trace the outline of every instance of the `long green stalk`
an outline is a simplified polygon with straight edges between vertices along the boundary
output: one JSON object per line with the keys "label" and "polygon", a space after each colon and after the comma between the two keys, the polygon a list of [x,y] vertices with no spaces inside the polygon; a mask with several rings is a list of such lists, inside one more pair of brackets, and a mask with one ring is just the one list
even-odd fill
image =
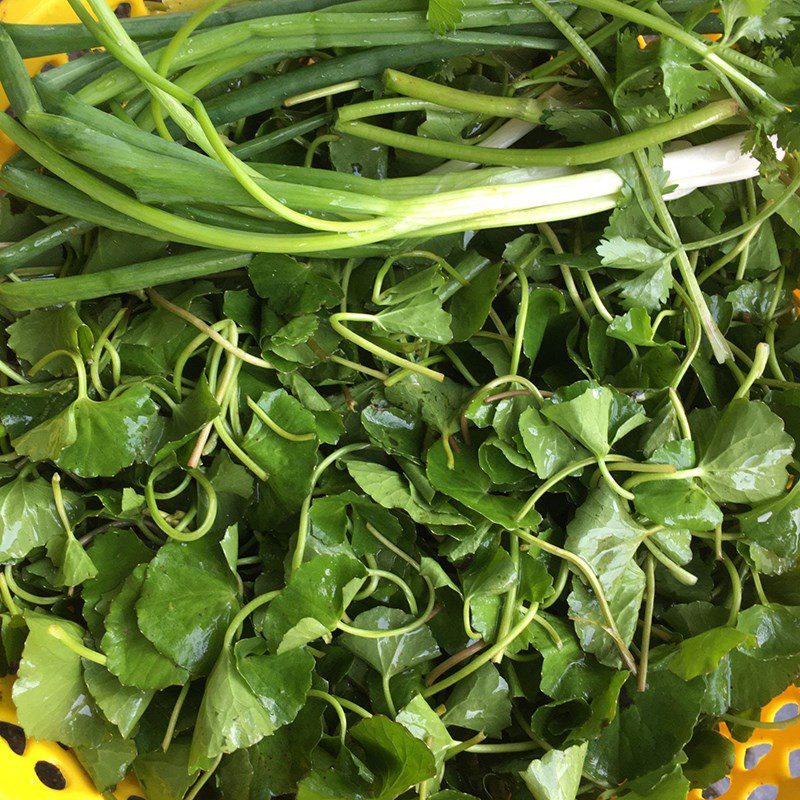
{"label": "long green stalk", "polygon": [[729,119],[739,113],[738,104],[730,100],[721,100],[681,117],[606,141],[567,148],[529,149],[500,149],[436,140],[392,130],[353,120],[358,118],[359,106],[351,106],[341,112],[334,128],[339,132],[396,148],[431,156],[493,165],[554,166],[575,166],[596,163],[691,134]]}
{"label": "long green stalk", "polygon": [[398,94],[438,104],[445,107],[489,116],[518,118],[534,123],[539,122],[546,105],[534,99],[483,95],[451,88],[392,69],[388,69],[384,77],[386,88]]}
{"label": "long green stalk", "polygon": [[[259,18],[218,28],[194,35],[171,54],[171,62],[165,74],[169,75],[212,58],[248,51],[254,56],[273,51],[307,50],[333,48],[364,48],[388,45],[431,44],[439,40],[429,28],[424,11],[407,11],[383,14],[359,13],[337,14],[301,14]],[[530,22],[530,11],[520,6],[504,5],[466,11],[459,28],[472,29],[523,24]],[[136,87],[136,78],[122,66],[105,74],[96,84],[90,84],[80,93],[82,99],[96,104]],[[155,69],[159,64],[167,47],[148,53],[145,60]],[[544,50],[559,43],[536,37],[529,43]],[[107,48],[108,44],[98,32],[97,36]]]}
{"label": "long green stalk", "polygon": [[63,220],[53,223],[23,239],[0,249],[0,274],[8,274],[28,263],[35,258],[57,247],[72,238],[88,232],[96,227],[93,222],[69,217]]}
{"label": "long green stalk", "polygon": [[205,250],[198,252],[164,258],[93,273],[52,279],[0,284],[0,303],[13,311],[22,311],[49,306],[54,304],[93,299],[111,295],[137,291],[156,286],[223,273],[248,266],[252,256],[248,253],[232,253],[224,251]]}

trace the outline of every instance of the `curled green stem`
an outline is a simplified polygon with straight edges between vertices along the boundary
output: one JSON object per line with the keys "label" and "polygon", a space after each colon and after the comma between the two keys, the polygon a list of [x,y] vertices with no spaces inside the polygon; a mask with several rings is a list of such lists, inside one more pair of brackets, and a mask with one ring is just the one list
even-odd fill
{"label": "curled green stem", "polygon": [[249,602],[236,614],[226,630],[223,642],[223,647],[228,648],[232,645],[235,638],[239,635],[241,627],[245,621],[254,611],[270,602],[278,596],[282,590],[274,590],[260,595]]}
{"label": "curled green stem", "polygon": [[476,653],[482,651],[488,644],[482,640],[478,640],[452,655],[440,663],[430,671],[426,677],[425,682],[427,686],[433,685],[439,677],[463,661],[466,660]]}
{"label": "curled green stem", "polygon": [[392,293],[392,287],[383,292],[383,282],[390,269],[399,261],[403,259],[422,259],[429,260],[442,269],[461,286],[468,286],[469,282],[442,257],[435,253],[423,250],[412,250],[388,257],[376,274],[373,285],[372,300],[376,305],[386,305],[386,297]]}
{"label": "curled green stem", "polygon": [[471,606],[469,598],[465,598],[462,605],[462,622],[465,634],[469,640],[476,640],[481,638],[480,633],[474,631],[471,625]]}
{"label": "curled green stem", "polygon": [[154,289],[148,289],[147,294],[153,302],[173,314],[179,317],[195,327],[227,351],[242,361],[266,369],[275,369],[270,363],[259,357],[253,355],[233,344],[216,330],[188,310],[177,305],[166,299]]}
{"label": "curled green stem", "polygon": [[188,470],[205,494],[207,499],[207,507],[203,521],[200,526],[193,531],[186,532],[172,525],[158,507],[155,491],[155,482],[159,476],[171,468],[167,462],[162,462],[151,471],[145,486],[145,502],[152,518],[161,531],[171,538],[183,542],[194,541],[204,536],[212,527],[216,519],[218,507],[218,498],[213,486],[206,476],[200,471],[195,469]]}
{"label": "curled green stem", "polygon": [[[92,384],[100,397],[107,399],[108,395],[102,383],[100,375],[100,362],[104,348],[110,344],[109,339],[111,335],[127,313],[127,308],[121,308],[115,315],[100,335],[94,345],[92,352],[92,358],[90,366],[90,373]],[[110,352],[117,353],[115,349]],[[118,355],[116,360],[119,361]]]}
{"label": "curled green stem", "polygon": [[586,580],[594,593],[606,623],[607,631],[614,641],[622,657],[624,663],[633,674],[637,674],[637,666],[629,649],[622,637],[608,602],[605,591],[593,567],[586,559],[572,552],[522,530],[518,530],[514,532],[526,542],[535,546],[572,564]]}
{"label": "curled green stem", "polygon": [[339,736],[342,747],[344,746],[348,727],[347,719],[344,710],[341,699],[321,690],[312,689],[308,691],[308,696],[324,701],[334,709],[339,722]]}
{"label": "curled green stem", "polygon": [[314,489],[320,477],[329,466],[339,459],[351,453],[371,447],[368,443],[355,443],[339,448],[329,455],[317,466],[312,474],[310,489],[301,507],[299,518],[297,540],[291,562],[291,573],[296,572],[303,562],[308,533],[310,507]]}
{"label": "curled green stem", "polygon": [[13,566],[10,564],[6,564],[4,570],[4,577],[9,589],[14,595],[27,602],[40,606],[53,605],[61,599],[61,596],[44,597],[28,592],[20,587],[16,581],[13,574]]}
{"label": "curled green stem", "polygon": [[350,322],[358,322],[379,323],[379,317],[375,315],[349,312],[339,312],[332,315],[329,320],[331,326],[341,337],[366,350],[379,358],[403,368],[440,382],[444,382],[444,375],[419,364],[399,356],[379,346],[348,328],[345,323]]}
{"label": "curled green stem", "polygon": [[747,399],[751,388],[756,381],[761,378],[769,360],[770,352],[770,347],[766,342],[762,342],[757,345],[752,364],[743,382],[734,396],[734,399]]}
{"label": "curled green stem", "polygon": [[660,549],[649,537],[642,540],[652,556],[656,560],[670,572],[677,581],[686,586],[694,586],[697,582],[697,577],[677,564],[665,554]]}
{"label": "curled green stem", "polygon": [[338,629],[355,637],[373,639],[402,636],[419,629],[430,619],[433,613],[436,599],[434,587],[429,579],[424,575],[422,576],[428,591],[428,599],[426,607],[420,616],[411,622],[400,627],[386,630],[380,629],[370,629],[358,628],[341,621],[337,625]]}
{"label": "curled green stem", "polygon": [[597,458],[597,464],[600,473],[607,484],[615,493],[625,500],[632,501],[634,497],[633,493],[619,485],[609,470],[604,458]]}
{"label": "curled green stem", "polygon": [[421,569],[421,564],[382,534],[370,523],[366,521],[365,526],[366,530],[377,540],[393,553],[418,571]]}
{"label": "curled green stem", "polygon": [[0,596],[9,613],[13,616],[18,616],[20,613],[20,609],[15,603],[4,574],[0,573]]}
{"label": "curled green stem", "polygon": [[[573,462],[555,473],[540,486],[536,490],[516,515],[515,519],[519,521],[525,518],[529,512],[533,509],[538,501],[558,483],[582,469],[586,467],[597,463],[597,458],[593,456]],[[628,461],[627,457],[617,456],[606,456],[606,462],[617,461]]]}
{"label": "curled green stem", "polygon": [[78,353],[64,349],[58,349],[49,353],[40,359],[29,369],[28,373],[32,377],[53,360],[59,357],[65,357],[71,360],[75,366],[77,381],[78,379],[78,398],[84,398],[88,396],[88,389],[87,374],[85,365]]}
{"label": "curled green stem", "polygon": [[563,640],[553,625],[545,618],[537,614],[534,618],[535,622],[541,627],[543,628],[550,638],[557,650],[561,650],[563,647]]}

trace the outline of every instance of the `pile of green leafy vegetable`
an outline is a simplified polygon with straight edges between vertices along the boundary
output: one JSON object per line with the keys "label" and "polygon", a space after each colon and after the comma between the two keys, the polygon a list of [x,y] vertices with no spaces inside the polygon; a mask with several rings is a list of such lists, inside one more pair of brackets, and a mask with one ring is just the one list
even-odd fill
{"label": "pile of green leafy vegetable", "polygon": [[[717,732],[722,719],[742,742],[760,725],[760,708],[800,675],[800,326],[794,322],[800,236],[799,5],[795,0],[525,0],[263,0],[121,22],[102,0],[70,0],[82,23],[51,26],[0,25],[0,79],[14,106],[0,127],[22,150],[0,170],[0,310],[5,324],[0,339],[0,670],[17,675],[13,695],[25,733],[72,747],[102,792],[133,771],[148,799],[453,800],[679,800],[724,778],[732,763],[733,744]],[[21,59],[65,51],[75,57],[31,80]]]}

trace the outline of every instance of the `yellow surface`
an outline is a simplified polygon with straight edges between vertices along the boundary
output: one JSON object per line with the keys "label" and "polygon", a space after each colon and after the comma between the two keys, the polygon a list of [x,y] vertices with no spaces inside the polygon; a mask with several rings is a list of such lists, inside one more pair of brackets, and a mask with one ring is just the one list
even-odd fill
{"label": "yellow surface", "polygon": [[[66,0],[0,0],[0,22],[31,24],[57,24],[75,22],[77,18]],[[35,75],[46,65],[56,65],[64,63],[68,58],[65,54],[28,59],[27,62],[30,74]],[[0,164],[15,150],[15,145],[0,133]],[[141,16],[147,14],[143,0],[130,0],[132,16]],[[0,84],[0,114],[8,107],[8,99]],[[116,8],[124,0],[107,0],[109,6]]]}
{"label": "yellow surface", "polygon": [[[102,796],[94,787],[91,781],[73,754],[54,743],[27,739],[23,755],[17,755],[4,738],[0,737],[0,800],[102,800]],[[11,700],[13,676],[0,679],[0,722],[17,725],[16,711]],[[35,767],[38,762],[46,762],[58,768],[66,780],[66,787],[61,790],[48,789],[36,775]],[[121,800],[142,796],[142,791],[136,780],[128,779],[116,789],[115,796]]]}

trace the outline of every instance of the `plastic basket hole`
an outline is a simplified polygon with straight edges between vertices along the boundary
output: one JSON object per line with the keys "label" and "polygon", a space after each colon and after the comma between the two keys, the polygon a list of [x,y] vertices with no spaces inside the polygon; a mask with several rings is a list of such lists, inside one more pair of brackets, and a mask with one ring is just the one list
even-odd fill
{"label": "plastic basket hole", "polygon": [[774,721],[779,722],[787,720],[797,716],[800,711],[797,703],[787,703],[780,708],[775,714]]}
{"label": "plastic basket hole", "polygon": [[12,752],[18,756],[22,756],[24,754],[27,742],[26,736],[23,730],[20,726],[6,722],[0,722],[0,738],[6,741]]}
{"label": "plastic basket hole", "polygon": [[776,785],[766,784],[755,788],[748,796],[747,800],[777,800],[778,796],[778,789]]}
{"label": "plastic basket hole", "polygon": [[744,764],[745,770],[750,770],[756,767],[762,758],[768,754],[772,748],[772,744],[767,743],[750,746],[745,752]]}
{"label": "plastic basket hole", "polygon": [[729,777],[725,777],[713,784],[702,792],[702,797],[705,800],[717,800],[717,798],[723,797],[728,791],[731,785],[731,781]]}
{"label": "plastic basket hole", "polygon": [[60,791],[65,789],[67,785],[66,779],[60,769],[55,765],[46,761],[38,761],[34,768],[36,774],[40,782],[49,789],[56,791]]}
{"label": "plastic basket hole", "polygon": [[792,751],[789,755],[789,771],[792,778],[800,778],[800,749]]}

